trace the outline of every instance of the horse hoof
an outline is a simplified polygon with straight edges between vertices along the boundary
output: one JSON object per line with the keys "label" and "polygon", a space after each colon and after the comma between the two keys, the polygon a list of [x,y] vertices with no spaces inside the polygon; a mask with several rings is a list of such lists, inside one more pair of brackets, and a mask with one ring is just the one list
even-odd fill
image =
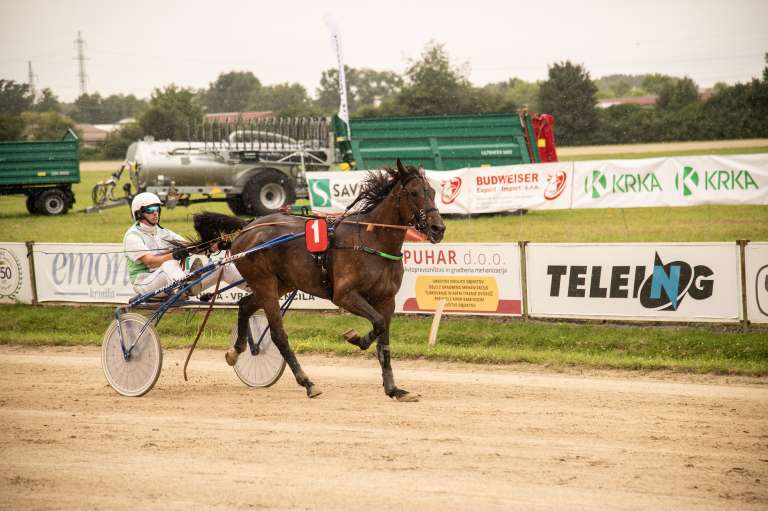
{"label": "horse hoof", "polygon": [[225,359],[228,365],[230,366],[234,366],[238,360],[239,354],[234,348],[229,348],[225,354]]}
{"label": "horse hoof", "polygon": [[307,394],[309,398],[313,398],[317,397],[322,394],[322,391],[315,385],[311,385],[307,390]]}
{"label": "horse hoof", "polygon": [[418,402],[420,397],[418,394],[413,394],[401,389],[397,389],[389,396],[399,402]]}
{"label": "horse hoof", "polygon": [[360,337],[358,333],[354,329],[350,329],[341,335],[342,339],[347,342],[356,346],[359,346],[360,341]]}

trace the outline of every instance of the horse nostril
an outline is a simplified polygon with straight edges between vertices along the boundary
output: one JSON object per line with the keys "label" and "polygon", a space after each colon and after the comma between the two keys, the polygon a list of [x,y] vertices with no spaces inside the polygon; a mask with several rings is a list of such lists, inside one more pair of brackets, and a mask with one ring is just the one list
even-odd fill
{"label": "horse nostril", "polygon": [[431,225],[431,230],[436,233],[440,233],[444,231],[445,230],[445,226],[443,225],[438,225],[435,224]]}

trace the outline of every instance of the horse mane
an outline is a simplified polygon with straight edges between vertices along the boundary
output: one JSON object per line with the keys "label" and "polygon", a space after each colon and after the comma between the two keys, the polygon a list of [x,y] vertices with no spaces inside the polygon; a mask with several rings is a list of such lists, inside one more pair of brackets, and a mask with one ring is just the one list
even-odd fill
{"label": "horse mane", "polygon": [[399,181],[411,174],[420,171],[416,168],[411,166],[404,166],[405,172],[400,171],[389,167],[384,167],[383,171],[368,171],[367,175],[364,179],[357,201],[359,204],[358,214],[365,214],[370,212],[383,201]]}

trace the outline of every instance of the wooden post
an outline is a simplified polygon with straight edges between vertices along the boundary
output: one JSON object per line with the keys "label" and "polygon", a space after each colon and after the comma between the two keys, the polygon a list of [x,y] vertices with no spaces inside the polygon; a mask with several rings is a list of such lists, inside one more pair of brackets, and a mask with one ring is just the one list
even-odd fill
{"label": "wooden post", "polygon": [[439,326],[443,312],[446,301],[445,299],[441,299],[437,301],[437,305],[433,319],[432,325],[430,330],[429,339],[429,346],[435,346],[436,343]]}

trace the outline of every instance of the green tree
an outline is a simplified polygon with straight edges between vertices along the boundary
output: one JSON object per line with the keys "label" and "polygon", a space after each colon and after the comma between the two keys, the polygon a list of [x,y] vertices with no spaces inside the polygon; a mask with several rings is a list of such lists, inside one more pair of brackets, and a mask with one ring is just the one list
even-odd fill
{"label": "green tree", "polygon": [[61,105],[57,97],[50,88],[45,88],[41,91],[39,100],[34,105],[34,111],[41,112],[61,112]]}
{"label": "green tree", "polygon": [[65,134],[68,129],[75,131],[75,122],[70,118],[55,112],[24,112],[21,116],[24,123],[24,128],[22,133],[22,137],[27,140],[60,140]]}
{"label": "green tree", "polygon": [[557,133],[558,143],[563,145],[586,144],[593,140],[594,132],[597,127],[596,96],[597,88],[590,78],[589,72],[580,65],[574,65],[569,61],[556,63],[549,67],[548,79],[540,85],[539,96],[539,104],[542,111],[553,115],[557,123]]}
{"label": "green tree", "polygon": [[152,136],[156,139],[187,140],[191,129],[202,121],[203,113],[197,102],[195,94],[191,89],[182,88],[172,84],[162,89],[157,88],[153,92],[147,110],[140,116],[139,123],[143,133]]}
{"label": "green tree", "polygon": [[13,141],[21,139],[24,126],[24,122],[20,115],[8,115],[0,113],[0,141]]}
{"label": "green tree", "polygon": [[118,94],[108,96],[103,100],[102,105],[103,118],[106,123],[116,123],[123,119],[137,117],[141,112],[147,108],[147,101],[142,99],[136,98],[133,94],[126,95]]}
{"label": "green tree", "polygon": [[393,106],[402,113],[408,115],[435,115],[469,113],[472,109],[472,101],[471,86],[467,80],[465,72],[451,64],[448,54],[442,44],[430,42],[422,54],[421,59],[412,63],[406,71],[407,82],[395,99]]}
{"label": "green tree", "polygon": [[22,83],[17,83],[11,80],[0,79],[0,113],[8,115],[18,115],[23,112],[31,109],[34,99],[29,90],[29,85]]}
{"label": "green tree", "polygon": [[678,79],[674,77],[657,73],[649,74],[643,78],[641,86],[644,90],[653,95],[657,95],[667,86],[676,82]]}
{"label": "green tree", "polygon": [[306,89],[301,85],[297,83],[284,83],[275,85],[263,86],[256,98],[251,104],[251,108],[255,110],[266,111],[271,111],[278,116],[306,116],[317,115],[318,111],[314,106],[307,93]]}
{"label": "green tree", "polygon": [[539,87],[538,83],[525,81],[517,78],[512,78],[507,81],[489,84],[477,90],[480,95],[481,108],[477,111],[490,113],[515,112],[516,110],[525,106],[532,112],[538,112],[538,101]]}
{"label": "green tree", "polygon": [[257,97],[262,86],[259,80],[249,71],[233,71],[219,75],[216,81],[210,83],[208,89],[202,92],[200,99],[202,106],[209,112],[244,112]]}
{"label": "green tree", "polygon": [[[352,115],[362,108],[377,107],[380,103],[388,100],[398,93],[402,87],[403,81],[401,77],[394,72],[386,71],[378,71],[364,68],[358,69],[345,66],[345,76],[347,84],[347,95],[349,111]],[[338,69],[323,70],[319,86],[316,90],[317,97],[316,106],[325,113],[335,113],[339,108]]]}
{"label": "green tree", "polygon": [[668,83],[662,87],[659,93],[657,101],[657,107],[662,110],[678,110],[686,106],[699,100],[698,86],[690,78],[686,77],[677,81]]}

